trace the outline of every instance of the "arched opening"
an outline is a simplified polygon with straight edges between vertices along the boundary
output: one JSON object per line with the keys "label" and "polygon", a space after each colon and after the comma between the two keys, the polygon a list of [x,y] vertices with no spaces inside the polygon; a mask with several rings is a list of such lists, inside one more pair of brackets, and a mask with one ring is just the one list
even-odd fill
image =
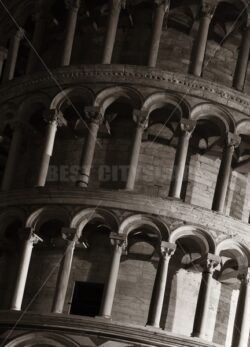
{"label": "arched opening", "polygon": [[34,232],[43,240],[34,245],[26,284],[26,285],[22,307],[32,311],[38,311],[42,313],[46,313],[51,311],[53,297],[55,290],[58,270],[65,251],[66,241],[62,239],[61,231],[64,226],[65,228],[65,221],[57,218],[58,217],[46,217],[43,219],[39,220]]}
{"label": "arched opening", "polygon": [[135,122],[133,120],[133,108],[130,102],[128,102],[127,98],[119,97],[106,108],[104,117],[105,121],[104,125],[100,128],[93,164],[89,185],[90,186],[99,186],[106,189],[124,189],[127,179],[128,172],[133,139],[136,126]]}
{"label": "arched opening", "polygon": [[182,111],[180,107],[172,103],[165,102],[165,103],[162,102],[154,106],[149,114],[149,120],[148,127],[144,132],[140,154],[135,189],[148,195],[154,196],[167,197],[169,192],[174,164],[175,153],[178,142],[179,130],[179,125],[182,115]]}
{"label": "arched opening", "polygon": [[[66,300],[66,305],[65,310],[73,315],[89,316],[96,317],[100,312],[100,310],[105,284],[108,278],[109,270],[112,254],[112,246],[109,237],[111,230],[108,224],[94,217],[82,228],[80,241],[75,250],[69,284],[67,294],[69,300]],[[81,245],[85,245],[86,249]]]}

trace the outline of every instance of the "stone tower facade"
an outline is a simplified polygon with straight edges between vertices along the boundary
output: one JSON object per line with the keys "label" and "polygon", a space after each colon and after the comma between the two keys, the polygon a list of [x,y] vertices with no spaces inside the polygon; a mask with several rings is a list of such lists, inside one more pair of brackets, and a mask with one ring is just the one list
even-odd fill
{"label": "stone tower facade", "polygon": [[0,346],[7,347],[134,347],[140,346],[191,347],[249,347],[250,311],[250,221],[250,67],[248,63],[250,47],[249,6],[247,0],[36,0],[0,0],[0,174],[1,178],[0,209]]}

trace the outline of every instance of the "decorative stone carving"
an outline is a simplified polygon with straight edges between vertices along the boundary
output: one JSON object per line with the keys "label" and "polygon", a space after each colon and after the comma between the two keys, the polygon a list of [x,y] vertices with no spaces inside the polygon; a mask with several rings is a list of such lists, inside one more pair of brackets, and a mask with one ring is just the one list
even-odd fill
{"label": "decorative stone carving", "polygon": [[148,126],[149,115],[147,111],[135,110],[133,112],[133,119],[137,124],[137,126],[141,127],[145,130]]}
{"label": "decorative stone carving", "polygon": [[160,247],[160,251],[163,258],[167,258],[172,256],[174,253],[176,249],[176,244],[167,242],[166,241],[162,241]]}
{"label": "decorative stone carving", "polygon": [[201,10],[202,14],[211,18],[212,18],[216,9],[217,5],[217,0],[202,0],[202,6]]}
{"label": "decorative stone carving", "polygon": [[241,137],[236,134],[234,134],[230,132],[228,134],[227,132],[226,139],[226,145],[229,147],[233,147],[234,149],[238,147],[240,145],[241,141]]}
{"label": "decorative stone carving", "polygon": [[66,126],[67,124],[67,122],[65,118],[64,118],[62,113],[58,110],[53,109],[55,110],[49,109],[51,110],[47,110],[44,114],[44,119],[47,123],[51,124],[55,122],[56,122],[58,127]]}
{"label": "decorative stone carving", "polygon": [[86,117],[90,122],[95,122],[93,123],[100,124],[103,120],[103,114],[100,108],[101,107],[90,106],[88,106],[84,109]]}

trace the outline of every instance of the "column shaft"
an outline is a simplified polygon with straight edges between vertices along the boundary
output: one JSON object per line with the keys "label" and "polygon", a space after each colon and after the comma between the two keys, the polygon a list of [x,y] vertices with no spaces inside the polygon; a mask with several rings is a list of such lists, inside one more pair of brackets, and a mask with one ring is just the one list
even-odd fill
{"label": "column shaft", "polygon": [[245,274],[241,280],[241,284],[237,307],[235,326],[235,330],[233,336],[233,338],[232,347],[246,347],[248,344],[250,327],[249,322],[250,300],[250,289],[249,276],[250,274],[249,269],[246,277]]}
{"label": "column shaft", "polygon": [[93,159],[94,155],[97,136],[99,128],[99,122],[92,120],[89,124],[89,129],[86,141],[86,145],[85,143],[84,148],[82,159],[80,165],[81,167],[79,175],[79,179],[77,182],[77,186],[82,187],[87,187],[92,166]]}
{"label": "column shaft", "polygon": [[234,75],[233,87],[241,91],[243,90],[246,76],[250,50],[250,28],[248,27],[247,27],[243,34],[240,48],[237,62]]}
{"label": "column shaft", "polygon": [[121,7],[122,0],[109,0],[109,16],[107,30],[105,40],[102,62],[104,64],[110,64],[111,62],[113,50],[114,47],[116,34],[119,20],[119,18]]}
{"label": "column shaft", "polygon": [[68,241],[68,245],[60,266],[59,273],[56,286],[52,310],[53,313],[62,313],[63,311],[64,304],[70,275],[73,257],[74,253],[75,245],[75,241]]}
{"label": "column shaft", "polygon": [[14,130],[8,155],[7,161],[5,169],[1,186],[1,190],[4,191],[8,190],[12,187],[11,186],[14,176],[20,151],[22,145],[23,137],[23,130],[21,124],[16,124]]}
{"label": "column shaft", "polygon": [[64,43],[62,58],[61,63],[62,66],[66,66],[70,64],[71,57],[74,40],[76,27],[77,22],[77,18],[79,7],[73,7],[69,9],[68,15],[66,31],[66,35]]}
{"label": "column shaft", "polygon": [[168,271],[168,267],[171,255],[173,254],[177,245],[166,242],[162,242],[161,249],[161,256],[157,270],[157,273],[154,285],[152,296],[148,318],[147,325],[159,328],[163,306],[164,299],[167,280]]}
{"label": "column shaft", "polygon": [[41,187],[45,185],[48,171],[49,167],[50,159],[52,155],[54,144],[57,128],[57,124],[56,119],[48,124],[47,129],[44,146],[43,149],[38,176],[36,184],[36,186],[41,186]]}
{"label": "column shaft", "polygon": [[202,70],[205,54],[207,42],[208,33],[211,20],[210,16],[206,14],[203,14],[200,20],[199,30],[198,31],[198,35],[195,44],[195,48],[193,60],[191,69],[191,73],[196,76],[201,76]]}
{"label": "column shaft", "polygon": [[22,253],[19,265],[19,268],[16,280],[16,284],[14,290],[14,292],[11,303],[11,310],[21,310],[21,308],[25,287],[31,258],[33,246],[33,244],[39,242],[37,241],[42,241],[39,237],[30,230],[26,230],[26,234],[28,233],[28,235],[26,235],[23,247]]}
{"label": "column shaft", "polygon": [[6,48],[2,47],[0,47],[0,79],[2,76],[4,62],[8,55],[8,50]]}
{"label": "column shaft", "polygon": [[228,186],[230,177],[232,160],[235,148],[239,146],[241,138],[234,134],[228,132],[226,139],[226,144],[223,151],[221,163],[217,179],[215,190],[212,207],[212,210],[216,211],[223,212],[225,203]]}
{"label": "column shaft", "polygon": [[3,81],[12,80],[14,76],[16,65],[18,55],[20,44],[20,42],[23,36],[24,32],[21,28],[11,40],[7,59],[6,64],[3,75]]}
{"label": "column shaft", "polygon": [[148,62],[148,66],[150,67],[154,67],[156,66],[159,48],[162,30],[163,23],[166,10],[166,1],[162,1],[159,5],[157,5],[155,12],[152,34],[150,48]]}
{"label": "column shaft", "polygon": [[122,237],[117,235],[113,236],[111,233],[111,238],[113,238],[114,245],[114,249],[113,256],[110,269],[109,274],[108,280],[105,287],[100,312],[100,316],[107,318],[110,318],[114,299],[120,264],[120,260],[122,253],[122,248],[125,241],[126,240]]}
{"label": "column shaft", "polygon": [[33,73],[36,69],[39,60],[38,56],[40,55],[43,41],[44,38],[47,25],[47,18],[45,14],[42,10],[38,15],[38,16],[36,20],[35,29],[33,34],[32,43],[32,47],[30,47],[30,51],[27,65],[26,69],[26,73],[28,74]]}
{"label": "column shaft", "polygon": [[189,141],[196,124],[195,121],[183,119],[180,124],[181,133],[180,135],[175,158],[172,180],[169,195],[171,197],[180,198],[183,181],[185,170],[186,163],[189,144]]}
{"label": "column shaft", "polygon": [[210,295],[212,287],[212,279],[214,271],[216,267],[220,262],[220,258],[212,254],[208,254],[203,261],[205,266],[204,272],[202,274],[201,286],[200,287],[198,299],[195,316],[193,332],[193,336],[200,338],[205,339],[207,330],[207,321],[209,310],[210,299]]}
{"label": "column shaft", "polygon": [[128,179],[127,177],[126,189],[129,190],[133,190],[135,182],[138,164],[140,151],[142,139],[143,132],[144,130],[141,126],[137,126],[135,135],[133,145],[130,162],[129,166]]}

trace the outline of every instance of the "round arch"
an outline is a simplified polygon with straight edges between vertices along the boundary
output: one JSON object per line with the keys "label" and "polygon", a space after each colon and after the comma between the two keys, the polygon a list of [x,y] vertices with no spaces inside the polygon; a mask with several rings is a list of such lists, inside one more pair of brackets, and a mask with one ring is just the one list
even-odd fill
{"label": "round arch", "polygon": [[142,111],[146,111],[149,114],[155,110],[169,104],[173,105],[180,114],[180,118],[189,118],[190,114],[190,106],[186,100],[184,98],[177,95],[164,92],[159,92],[151,95],[145,100],[142,106]]}
{"label": "round arch", "polygon": [[93,92],[89,89],[84,87],[78,86],[79,87],[74,87],[66,89],[55,95],[50,105],[50,109],[54,109],[61,110],[61,109],[66,102],[68,107],[69,103],[75,100],[84,101],[88,106],[93,104],[94,100],[94,96]]}
{"label": "round arch", "polygon": [[118,231],[119,222],[117,217],[111,212],[104,209],[98,209],[90,208],[79,211],[75,216],[74,216],[70,224],[70,227],[77,229],[78,234],[79,232],[80,234],[85,225],[91,221],[95,221],[108,226],[111,230],[113,232],[117,233]]}
{"label": "round arch", "polygon": [[26,212],[19,208],[12,208],[2,212],[0,215],[1,235],[12,221],[16,219],[20,220],[23,225],[25,225],[26,217]]}
{"label": "round arch", "polygon": [[69,338],[64,336],[61,334],[50,333],[44,332],[33,332],[31,333],[22,335],[14,339],[5,346],[8,347],[34,347],[38,346],[51,347],[81,347],[76,342]]}
{"label": "round arch", "polygon": [[27,99],[28,98],[23,99],[23,100],[18,108],[17,115],[18,113],[18,118],[27,121],[29,121],[29,119],[31,115],[31,109],[33,113],[34,111],[34,105],[41,105],[46,109],[48,108],[51,100],[50,96],[44,93],[36,93],[32,95]]}
{"label": "round arch", "polygon": [[158,217],[148,216],[150,215],[137,214],[126,218],[121,224],[119,228],[119,234],[122,234],[126,236],[127,240],[130,233],[131,232],[139,228],[145,228],[150,231],[157,235],[159,242],[164,241],[168,241],[169,237],[169,229],[167,225]]}
{"label": "round arch", "polygon": [[236,126],[236,133],[239,135],[248,135],[249,137],[250,133],[250,120],[246,119],[247,120],[243,120],[239,122]]}
{"label": "round arch", "polygon": [[58,206],[50,206],[48,207],[43,207],[38,209],[31,213],[27,219],[26,224],[27,225],[24,226],[33,228],[38,229],[42,226],[41,225],[50,220],[54,220],[57,219],[61,221],[67,226],[69,226],[70,222],[70,217],[69,212],[65,208]]}
{"label": "round arch", "polygon": [[239,242],[235,241],[231,239],[227,239],[219,243],[216,248],[215,253],[217,255],[221,255],[222,251],[228,254],[232,259],[236,260],[238,267],[238,272],[240,273],[244,273],[247,268],[250,267],[250,254],[246,247]]}
{"label": "round arch", "polygon": [[235,123],[233,118],[230,113],[223,108],[223,107],[210,103],[201,103],[203,104],[196,105],[191,111],[191,119],[197,121],[203,119],[210,120],[218,126],[221,131],[222,134],[229,132],[235,133]]}
{"label": "round arch", "polygon": [[199,244],[201,251],[202,255],[204,255],[208,253],[214,253],[215,251],[215,242],[211,235],[206,231],[202,229],[192,225],[187,225],[179,227],[173,231],[172,232],[169,239],[169,242],[174,243],[183,238],[188,238],[186,237],[193,239]]}
{"label": "round arch", "polygon": [[127,101],[132,107],[136,109],[140,109],[142,105],[142,97],[139,93],[139,92],[134,89],[126,87],[118,86],[115,87],[107,88],[99,92],[96,96],[94,102],[94,106],[98,107],[102,110],[103,114],[104,114],[107,108],[118,99],[123,99]]}

